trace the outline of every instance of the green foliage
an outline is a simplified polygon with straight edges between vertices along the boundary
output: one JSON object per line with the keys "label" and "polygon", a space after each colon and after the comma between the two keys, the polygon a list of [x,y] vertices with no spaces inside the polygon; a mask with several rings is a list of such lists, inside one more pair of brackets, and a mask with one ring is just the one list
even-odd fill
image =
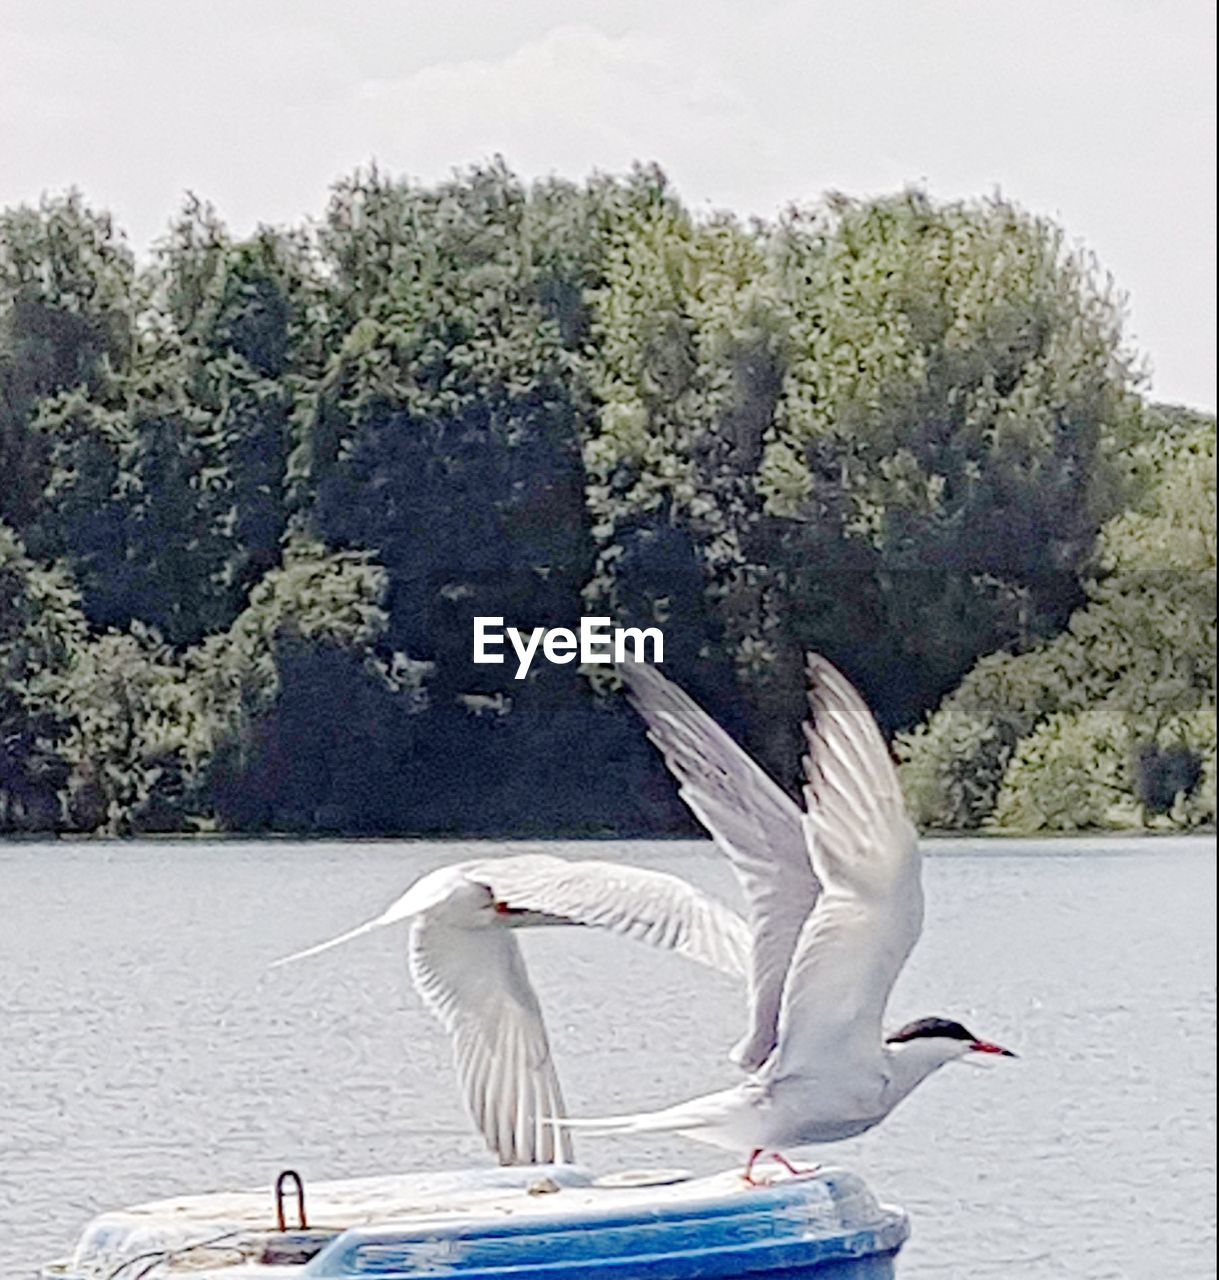
{"label": "green foliage", "polygon": [[[301,538],[288,544],[282,566],[266,575],[230,628],[179,654],[138,621],[125,634],[113,630],[91,636],[71,577],[61,566],[43,567],[29,557],[14,534],[0,526],[0,830],[58,829],[120,834],[189,828],[208,822],[218,803],[219,780],[250,754],[252,740],[286,697],[341,724],[362,703],[366,730],[385,714],[412,715],[422,674],[420,667],[379,649],[385,626],[385,573],[358,554],[334,555]],[[303,793],[324,798],[332,760],[314,750],[314,772],[297,766],[297,784]],[[302,703],[301,684],[319,667],[328,671],[326,682]],[[372,742],[359,767],[367,777]]]}
{"label": "green foliage", "polygon": [[319,545],[297,537],[286,546],[283,566],[266,574],[229,630],[187,653],[184,664],[212,734],[204,782],[218,818],[227,826],[248,830],[386,830],[402,802],[403,767],[414,739],[409,719],[421,709],[420,688],[426,667],[380,650],[386,627],[384,571],[360,554],[329,554]]}
{"label": "green foliage", "polygon": [[994,810],[998,793],[1018,744],[1063,701],[1070,680],[1052,649],[1020,655],[998,653],[982,658],[930,720],[908,733],[899,735],[895,743],[908,803],[918,824],[931,829],[972,829],[982,825]]}
{"label": "green foliage", "polygon": [[[931,826],[1143,820],[1189,826],[1213,812],[1213,532],[1213,419],[1141,402],[1113,291],[1053,227],[1003,201],[942,205],[917,192],[860,203],[838,198],[770,225],[691,216],[658,170],[526,187],[498,161],[429,188],[364,171],[338,184],[321,224],[235,239],[208,205],[191,198],[139,270],[112,225],[74,196],[0,214],[0,660],[0,827],[129,832],[217,825],[241,830],[527,832],[675,829],[686,819],[629,714],[571,668],[537,664],[527,681],[472,662],[471,617],[492,614],[517,627],[574,625],[582,612],[667,629],[667,666],[785,782],[796,777],[805,649],[823,650],[857,679],[887,728],[915,726],[948,693],[939,712],[897,742],[913,805]],[[1104,775],[1122,796],[1063,781],[1070,803],[1042,813],[1031,789],[1075,769],[1089,750],[1122,763]]]}
{"label": "green foliage", "polygon": [[866,203],[837,198],[813,214],[791,216],[775,234],[774,253],[791,321],[785,390],[757,480],[770,512],[785,519],[774,556],[790,588],[800,646],[841,654],[897,724],[910,724],[986,653],[1055,633],[1080,601],[1080,580],[1101,522],[1112,513],[1117,480],[1109,471],[1107,443],[1127,435],[1138,406],[1131,393],[1135,375],[1121,341],[1121,306],[1089,262],[1065,250],[1059,230],[1000,199],[980,204],[935,205],[918,191]]}
{"label": "green foliage", "polygon": [[134,263],[108,216],[92,213],[74,192],[62,199],[44,200],[39,210],[23,207],[0,212],[0,477],[0,518],[22,536],[42,508],[42,494],[50,465],[45,441],[29,427],[41,398],[80,387],[93,394],[127,366],[134,338],[137,306]]}
{"label": "green foliage", "polygon": [[780,776],[789,773],[795,754],[800,654],[782,628],[777,580],[767,563],[756,474],[781,391],[786,358],[786,318],[770,273],[764,239],[722,216],[700,225],[681,207],[659,174],[641,169],[609,205],[597,240],[601,278],[590,294],[593,310],[590,375],[600,406],[584,444],[588,504],[599,556],[584,594],[589,608],[633,625],[667,625],[671,658],[721,715],[733,715],[739,681],[755,712],[744,725],[749,744]]}
{"label": "green foliage", "polygon": [[0,525],[0,776],[0,830],[74,829],[120,831],[153,828],[168,786],[162,786],[165,758],[175,754],[174,742],[189,730],[192,718],[170,658],[149,634],[90,636],[77,590],[63,566],[44,567],[31,559],[11,531]]}
{"label": "green foliage", "polygon": [[90,635],[75,585],[62,566],[42,567],[31,559],[10,531],[0,525],[0,806],[0,830],[69,829],[116,833],[177,828],[185,815],[190,772],[211,747],[192,693],[171,653],[152,632],[137,624],[129,634]]}
{"label": "green foliage", "polygon": [[186,400],[179,385],[169,380],[137,387],[121,408],[97,403],[77,391],[45,401],[33,425],[50,440],[51,473],[45,489],[46,510],[31,532],[31,544],[70,563],[81,583],[87,615],[98,626],[125,627],[135,619],[148,623],[177,645],[188,643],[225,624],[231,614],[226,567],[228,506],[217,489],[218,460],[210,418]]}
{"label": "green foliage", "polygon": [[32,560],[12,530],[0,523],[0,831],[49,829],[59,824],[59,793],[66,784],[67,769],[59,750],[71,729],[71,721],[54,694],[54,686],[88,637],[76,586],[60,567],[45,567]]}
{"label": "green foliage", "polygon": [[1161,731],[1159,745],[1166,741],[1174,748],[1184,748],[1200,766],[1200,772],[1192,789],[1176,793],[1168,818],[1172,826],[1183,828],[1214,826],[1216,822],[1216,796],[1217,752],[1216,705],[1213,699],[1201,702],[1193,713],[1167,725]]}
{"label": "green foliage", "polygon": [[311,526],[331,545],[373,549],[395,582],[391,627],[395,641],[422,657],[469,652],[469,616],[510,612],[528,621],[570,613],[585,572],[586,540],[577,420],[579,391],[570,356],[542,307],[524,191],[504,170],[490,169],[431,191],[390,183],[374,172],[338,188],[321,241],[330,275],[330,358],[302,427],[291,478],[308,497]]}
{"label": "green foliage", "polygon": [[1140,420],[1134,370],[1121,342],[1121,306],[1089,262],[1065,250],[1058,230],[1003,201],[941,206],[916,193],[866,203],[835,199],[816,212],[793,214],[778,227],[745,229],[727,219],[694,222],[657,177],[640,172],[625,187],[595,239],[602,265],[593,300],[591,377],[602,406],[584,452],[599,557],[588,598],[633,621],[681,618],[682,666],[709,689],[721,714],[742,694],[748,739],[780,778],[797,772],[801,653],[816,648],[848,668],[889,725],[913,724],[985,653],[1054,634],[1082,600],[1081,585],[1097,530],[1131,481],[1112,464],[1117,445],[1137,437]]}
{"label": "green foliage", "polygon": [[1119,828],[1139,825],[1139,810],[1132,793],[1130,732],[1123,720],[1105,707],[1079,712],[1057,712],[1043,720],[1034,731],[1020,741],[1005,774],[992,817],[994,826],[1022,832]]}
{"label": "green foliage", "polygon": [[[239,734],[240,724],[271,706],[282,689],[277,660],[282,645],[300,640],[311,646],[331,646],[358,654],[380,673],[376,652],[388,621],[382,604],[386,589],[386,574],[363,554],[329,554],[317,543],[298,537],[287,544],[283,566],[269,572],[252,592],[248,605],[225,633],[216,634],[185,654],[185,666],[200,689],[212,719]],[[380,674],[392,682],[393,674],[387,670]]]}
{"label": "green foliage", "polygon": [[1178,418],[1147,456],[1140,502],[1105,525],[1096,543],[1088,606],[1074,613],[1065,632],[1031,653],[984,658],[924,725],[897,741],[915,817],[926,826],[965,829],[987,824],[1031,830],[1146,824],[1188,827],[1214,822],[1215,730],[1215,420],[1195,417],[1184,430]]}
{"label": "green foliage", "polygon": [[154,633],[136,624],[129,633],[107,632],[82,647],[56,688],[59,701],[71,715],[72,728],[60,751],[70,771],[63,799],[68,827],[110,835],[181,829],[190,815],[194,775],[212,743],[196,699],[171,651]]}
{"label": "green foliage", "polygon": [[[136,619],[154,627],[175,645],[188,644],[229,625],[257,577],[276,564],[288,516],[284,481],[299,376],[317,365],[316,337],[310,323],[317,288],[308,246],[301,237],[260,233],[247,243],[233,243],[209,209],[191,202],[145,273],[134,278],[127,258],[107,240],[111,228],[72,201],[14,215],[5,241],[13,283],[2,316],[8,337],[0,348],[0,380],[11,366],[10,412],[0,429],[17,469],[13,491],[19,529],[36,555],[65,559],[81,584],[87,616],[95,626],[125,628]],[[31,351],[31,306],[49,337]],[[100,274],[92,293],[78,282],[91,271]]]}

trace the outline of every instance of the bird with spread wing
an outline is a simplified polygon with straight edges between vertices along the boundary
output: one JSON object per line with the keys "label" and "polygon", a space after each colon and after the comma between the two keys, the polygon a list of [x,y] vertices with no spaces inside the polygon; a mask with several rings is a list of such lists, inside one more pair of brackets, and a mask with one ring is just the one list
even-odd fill
{"label": "bird with spread wing", "polygon": [[744,1154],[747,1182],[759,1157],[771,1154],[794,1173],[782,1150],[849,1138],[878,1124],[921,1082],[945,1064],[974,1055],[1016,1056],[945,1017],[922,1018],[886,1036],[882,1022],[892,987],[922,929],[921,857],[891,757],[875,720],[858,692],[827,660],[813,654],[808,662],[810,716],[805,728],[803,811],[704,710],[653,667],[638,663],[620,669],[630,698],[680,787],[681,795],[730,861],[744,894],[751,944],[748,967],[749,1027],[732,1055],[748,1076],[737,1086],[654,1112],[562,1122],[563,1126],[605,1133],[674,1132]]}
{"label": "bird with spread wing", "polygon": [[425,874],[374,920],[276,962],[276,966],[292,963],[381,928],[401,923],[409,924],[409,967],[416,990],[452,1038],[460,1088],[473,1121],[503,1165],[572,1161],[571,1136],[552,1122],[566,1113],[542,1012],[513,932],[526,926],[585,925],[629,937],[738,977],[745,974],[750,948],[749,931],[736,912],[677,877],[649,869],[596,860],[569,860],[541,853],[466,861]]}

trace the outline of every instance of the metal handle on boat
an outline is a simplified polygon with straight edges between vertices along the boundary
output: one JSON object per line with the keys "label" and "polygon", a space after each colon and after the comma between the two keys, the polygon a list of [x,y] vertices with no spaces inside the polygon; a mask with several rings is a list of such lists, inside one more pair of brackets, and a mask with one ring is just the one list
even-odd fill
{"label": "metal handle on boat", "polygon": [[284,1205],[286,1185],[290,1182],[294,1185],[297,1208],[298,1230],[307,1230],[303,1180],[295,1170],[288,1169],[281,1172],[276,1179],[274,1187],[277,1229],[281,1233],[287,1230]]}

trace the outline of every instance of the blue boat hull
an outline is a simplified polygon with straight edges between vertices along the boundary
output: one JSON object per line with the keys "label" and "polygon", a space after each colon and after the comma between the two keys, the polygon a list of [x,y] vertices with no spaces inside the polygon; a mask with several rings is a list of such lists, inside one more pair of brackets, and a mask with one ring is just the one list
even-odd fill
{"label": "blue boat hull", "polygon": [[298,1278],[428,1280],[578,1280],[890,1280],[895,1258],[909,1231],[904,1213],[879,1204],[858,1176],[837,1168],[747,1188],[735,1172],[693,1179],[677,1174],[593,1175],[575,1165],[400,1174],[298,1185],[294,1217],[263,1192],[245,1191],[185,1197],[103,1214],[87,1227],[72,1258],[44,1269],[43,1280],[99,1280],[139,1261],[141,1277],[176,1277],[185,1263],[198,1280],[287,1280]]}
{"label": "blue boat hull", "polygon": [[489,1280],[493,1277],[545,1277],[549,1280],[574,1280],[578,1277],[636,1277],[640,1280],[738,1280],[759,1276],[771,1280],[886,1280],[894,1275],[894,1258],[909,1232],[907,1218],[899,1211],[879,1206],[857,1176],[836,1170],[805,1179],[787,1179],[769,1186],[725,1190],[721,1179],[709,1187],[698,1181],[667,1189],[651,1203],[644,1189],[636,1193],[636,1204],[598,1210],[595,1196],[562,1206],[557,1195],[553,1211],[530,1212],[511,1222],[474,1219],[458,1223],[351,1229],[325,1249],[306,1270],[310,1276],[341,1278],[376,1275],[386,1280],[421,1276]]}

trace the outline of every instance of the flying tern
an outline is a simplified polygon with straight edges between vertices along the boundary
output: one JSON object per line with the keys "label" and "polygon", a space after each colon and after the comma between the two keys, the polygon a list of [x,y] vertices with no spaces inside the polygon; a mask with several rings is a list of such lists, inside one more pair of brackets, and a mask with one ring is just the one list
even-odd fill
{"label": "flying tern", "polygon": [[598,927],[679,954],[716,970],[744,977],[750,950],[749,930],[739,915],[674,875],[609,862],[529,854],[461,862],[424,875],[378,917],[327,941],[275,962],[276,967],[312,956],[367,933],[399,923],[409,922],[409,968],[417,992],[451,1036],[461,1090],[473,1121],[503,1165],[572,1161],[571,1137],[552,1122],[566,1113],[542,1013],[513,932],[516,928],[575,924]]}
{"label": "flying tern", "polygon": [[808,662],[810,716],[805,728],[803,811],[707,713],[650,665],[633,663],[619,668],[632,702],[680,786],[682,796],[732,864],[743,891],[751,935],[748,1029],[731,1056],[749,1075],[737,1086],[654,1112],[563,1122],[563,1126],[605,1133],[674,1132],[744,1154],[747,1182],[759,1157],[770,1154],[791,1171],[783,1149],[846,1139],[874,1127],[937,1068],[972,1055],[1017,1056],[945,1017],[922,1018],[886,1036],[881,1024],[892,987],[921,930],[923,911],[919,848],[891,757],[870,710],[846,677],[816,654]]}

